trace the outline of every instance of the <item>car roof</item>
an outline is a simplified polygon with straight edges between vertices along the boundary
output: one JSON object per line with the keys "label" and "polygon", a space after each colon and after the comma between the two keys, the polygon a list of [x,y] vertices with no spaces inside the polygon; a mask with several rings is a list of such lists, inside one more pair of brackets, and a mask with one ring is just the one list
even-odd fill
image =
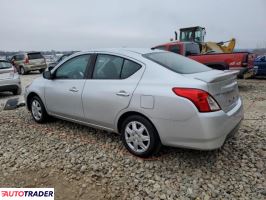
{"label": "car roof", "polygon": [[163,52],[160,50],[148,48],[98,48],[96,49],[92,49],[88,51],[74,53],[73,55],[77,55],[87,53],[108,53],[124,55],[128,56],[137,57],[142,57],[143,54],[151,53],[156,52]]}

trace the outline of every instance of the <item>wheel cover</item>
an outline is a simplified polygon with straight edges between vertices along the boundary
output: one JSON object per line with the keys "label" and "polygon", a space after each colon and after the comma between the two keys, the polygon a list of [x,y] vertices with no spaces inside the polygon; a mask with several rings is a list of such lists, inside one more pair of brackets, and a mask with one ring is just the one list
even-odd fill
{"label": "wheel cover", "polygon": [[33,116],[36,120],[40,120],[42,116],[42,111],[41,106],[39,101],[35,100],[32,101],[31,109]]}
{"label": "wheel cover", "polygon": [[20,69],[22,74],[26,73],[25,72],[25,71],[23,67],[20,68],[22,69]]}
{"label": "wheel cover", "polygon": [[146,127],[141,123],[137,121],[133,121],[129,123],[128,123],[125,129],[125,138],[126,142],[130,149],[137,153],[141,153],[146,152],[150,145],[150,135]]}

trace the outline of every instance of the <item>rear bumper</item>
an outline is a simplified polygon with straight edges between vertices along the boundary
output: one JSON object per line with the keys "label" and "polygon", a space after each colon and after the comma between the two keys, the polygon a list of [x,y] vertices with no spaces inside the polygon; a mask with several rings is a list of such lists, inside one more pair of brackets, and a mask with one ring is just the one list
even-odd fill
{"label": "rear bumper", "polygon": [[9,91],[20,90],[21,92],[21,84],[19,76],[17,76],[13,79],[10,79],[0,80],[0,92]]}
{"label": "rear bumper", "polygon": [[31,66],[27,66],[26,64],[24,68],[26,72],[31,71],[43,69],[46,69],[47,68],[47,64],[42,64],[44,65]]}
{"label": "rear bumper", "polygon": [[192,149],[207,150],[211,150],[219,148],[222,146],[228,135],[234,134],[238,129],[240,123],[243,118],[243,110],[242,101],[243,100],[239,99],[237,105],[231,110],[227,114],[223,111],[214,112],[210,113],[200,113],[192,118],[188,119],[184,121],[175,121],[159,119],[152,119],[152,120],[156,127],[160,136],[162,143],[167,146],[179,147],[183,147]]}

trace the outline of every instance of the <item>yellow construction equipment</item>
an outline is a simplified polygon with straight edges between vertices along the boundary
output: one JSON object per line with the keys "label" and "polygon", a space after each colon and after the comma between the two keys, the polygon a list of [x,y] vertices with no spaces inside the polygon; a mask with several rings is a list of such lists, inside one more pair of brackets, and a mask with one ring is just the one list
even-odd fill
{"label": "yellow construction equipment", "polygon": [[[211,53],[232,53],[235,47],[236,42],[235,38],[232,38],[231,40],[223,42],[206,42],[205,43],[204,38],[206,34],[206,31],[204,27],[197,26],[195,27],[181,28],[180,31],[180,35],[179,40],[183,42],[189,41],[190,42],[195,42],[199,44],[201,48],[201,52],[202,54]],[[175,31],[175,35],[177,41],[177,34]]]}

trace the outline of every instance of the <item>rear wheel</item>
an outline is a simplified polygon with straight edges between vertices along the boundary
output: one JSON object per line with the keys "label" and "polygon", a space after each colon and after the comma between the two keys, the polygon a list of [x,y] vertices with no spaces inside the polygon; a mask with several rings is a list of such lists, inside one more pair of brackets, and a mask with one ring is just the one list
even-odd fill
{"label": "rear wheel", "polygon": [[35,96],[31,98],[30,109],[33,119],[38,123],[43,123],[47,121],[49,116],[48,115],[44,106],[41,100],[38,96]]}
{"label": "rear wheel", "polygon": [[25,75],[26,73],[25,68],[21,66],[19,72],[21,73],[19,74]]}
{"label": "rear wheel", "polygon": [[147,157],[151,156],[159,151],[161,146],[161,142],[157,132],[155,128],[150,121],[143,117],[138,115],[134,115],[127,118],[125,120],[122,125],[122,132],[121,130],[122,138],[123,142],[128,151],[134,155],[141,157]]}

